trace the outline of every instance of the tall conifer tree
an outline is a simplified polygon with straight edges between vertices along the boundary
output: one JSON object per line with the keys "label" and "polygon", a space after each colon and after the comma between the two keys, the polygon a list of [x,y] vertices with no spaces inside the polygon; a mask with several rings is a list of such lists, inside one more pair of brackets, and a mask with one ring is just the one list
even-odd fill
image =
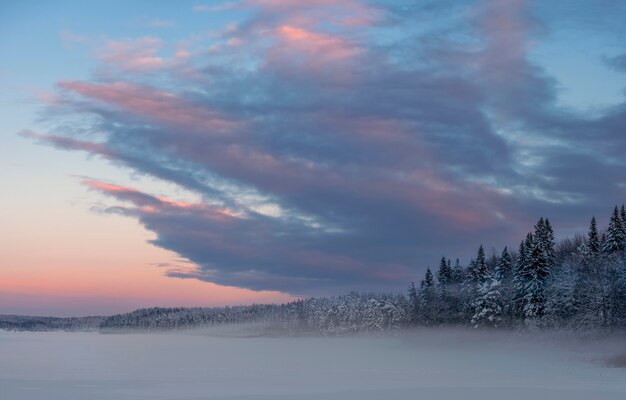
{"label": "tall conifer tree", "polygon": [[511,280],[512,266],[512,262],[511,257],[506,246],[505,246],[500,256],[496,265],[495,273],[497,279],[503,282],[508,282]]}
{"label": "tall conifer tree", "polygon": [[440,265],[437,273],[438,285],[437,283],[438,289],[438,293],[442,301],[445,301],[448,293],[448,287],[451,282],[452,278],[452,272],[450,269],[449,262],[443,256],[440,261]]}
{"label": "tall conifer tree", "polygon": [[592,217],[590,224],[587,241],[587,246],[589,250],[592,254],[596,254],[600,252],[600,242],[597,229],[597,225],[595,217]]}
{"label": "tall conifer tree", "polygon": [[624,250],[624,237],[622,233],[622,223],[617,206],[615,206],[613,213],[609,222],[609,225],[606,231],[605,239],[602,245],[602,251],[606,253],[612,253]]}
{"label": "tall conifer tree", "polygon": [[433,323],[435,319],[435,306],[436,300],[435,287],[434,282],[433,275],[429,267],[428,267],[423,281],[421,282],[420,299],[421,306],[420,307],[422,314],[423,322],[428,325]]}

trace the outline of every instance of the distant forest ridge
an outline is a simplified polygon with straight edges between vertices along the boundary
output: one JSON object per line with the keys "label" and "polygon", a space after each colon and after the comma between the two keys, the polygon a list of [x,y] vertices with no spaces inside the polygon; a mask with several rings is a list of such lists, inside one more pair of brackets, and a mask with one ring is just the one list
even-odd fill
{"label": "distant forest ridge", "polygon": [[118,315],[70,318],[12,316],[0,316],[0,329],[15,330],[82,330],[106,332],[132,330],[170,330],[231,324],[252,323],[289,333],[338,334],[374,331],[396,330],[416,326],[469,326],[479,328],[548,329],[585,330],[593,329],[610,330],[626,329],[626,212],[623,205],[620,210],[616,205],[605,229],[599,229],[595,218],[591,219],[588,232],[555,243],[553,230],[548,218],[540,218],[534,227],[520,243],[516,252],[505,247],[499,256],[486,257],[482,244],[478,249],[476,257],[463,267],[457,258],[453,266],[451,259],[443,256],[435,274],[428,268],[419,285],[410,283],[407,294],[351,293],[340,296],[299,300],[290,303],[206,308],[149,308]]}

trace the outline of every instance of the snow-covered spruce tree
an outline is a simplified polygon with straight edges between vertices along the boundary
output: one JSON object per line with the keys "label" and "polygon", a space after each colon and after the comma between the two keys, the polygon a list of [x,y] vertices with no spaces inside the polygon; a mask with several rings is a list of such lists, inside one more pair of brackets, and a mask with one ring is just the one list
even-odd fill
{"label": "snow-covered spruce tree", "polygon": [[442,256],[437,274],[437,284],[438,308],[437,319],[439,323],[445,323],[449,322],[450,316],[450,287],[452,279],[452,274],[450,261],[443,257]]}
{"label": "snow-covered spruce tree", "polygon": [[445,302],[447,298],[448,294],[448,287],[451,282],[452,278],[452,272],[449,264],[445,256],[441,258],[439,268],[437,272],[437,293],[439,297],[440,301]]}
{"label": "snow-covered spruce tree", "polygon": [[414,282],[412,282],[408,289],[408,302],[409,312],[408,312],[410,324],[415,325],[419,320],[420,309],[419,311],[420,300],[418,296],[417,290],[415,287]]}
{"label": "snow-covered spruce tree", "polygon": [[594,254],[598,254],[601,250],[600,245],[600,241],[598,233],[596,220],[594,215],[591,220],[586,244],[588,249],[590,253]]}
{"label": "snow-covered spruce tree", "polygon": [[511,257],[506,246],[505,246],[498,260],[496,265],[495,272],[497,279],[503,282],[509,282],[512,278],[512,262]]}
{"label": "snow-covered spruce tree", "polygon": [[452,282],[455,284],[462,284],[463,282],[465,273],[460,263],[460,260],[457,258],[455,262],[455,266],[452,270]]}
{"label": "snow-covered spruce tree", "polygon": [[566,328],[579,311],[579,303],[577,297],[577,288],[579,280],[579,264],[581,261],[581,257],[586,257],[585,253],[576,253],[571,255],[560,263],[559,268],[554,268],[551,273],[546,283],[546,306],[545,325],[554,328]]}
{"label": "snow-covered spruce tree", "polygon": [[545,220],[545,234],[543,244],[544,242],[544,251],[549,270],[550,269],[553,268],[556,262],[555,246],[556,247],[554,232],[550,222],[547,217]]}
{"label": "snow-covered spruce tree", "polygon": [[608,314],[606,320],[607,326],[611,328],[625,326],[626,320],[626,258],[623,253],[617,253],[607,256],[604,268],[604,285],[606,288],[605,292],[607,296],[606,302],[608,303]]}
{"label": "snow-covered spruce tree", "polygon": [[551,267],[554,265],[555,259],[555,251],[554,234],[549,221],[546,217],[543,226],[537,225],[535,228],[535,244],[539,251],[537,255],[542,259],[532,266],[532,273],[535,274],[543,281],[549,276]]}
{"label": "snow-covered spruce tree", "polygon": [[450,322],[457,323],[463,320],[463,310],[464,300],[463,285],[465,274],[465,272],[460,263],[459,259],[457,257],[454,267],[451,267],[451,281],[448,287],[448,298]]}
{"label": "snow-covered spruce tree", "polygon": [[470,322],[472,326],[476,328],[481,327],[491,327],[495,328],[501,325],[503,309],[502,302],[501,282],[497,277],[495,273],[488,273],[480,284],[477,297],[472,305],[474,312]]}
{"label": "snow-covered spruce tree", "polygon": [[492,273],[494,272],[497,265],[498,259],[498,257],[495,251],[496,250],[493,250],[490,255],[490,256],[486,257],[486,270],[488,274]]}
{"label": "snow-covered spruce tree", "polygon": [[541,319],[545,314],[546,299],[545,292],[545,283],[550,271],[550,253],[554,254],[553,244],[549,242],[549,237],[546,226],[542,218],[536,226],[534,240],[527,255],[528,280],[525,291],[524,304],[524,321],[527,327],[534,327],[538,325]]}
{"label": "snow-covered spruce tree", "polygon": [[475,268],[476,261],[472,258],[469,263],[466,269],[461,286],[461,297],[462,301],[461,308],[461,318],[464,323],[470,320],[473,315],[472,303],[473,299],[475,299],[477,295],[476,291]]}
{"label": "snow-covered spruce tree", "polygon": [[[545,313],[545,305],[546,301],[543,284],[539,278],[535,275],[533,275],[527,284],[526,293],[524,300],[524,322],[527,327],[534,327],[538,326],[539,321]],[[532,258],[536,259],[536,253],[539,249],[533,249]]]}
{"label": "snow-covered spruce tree", "polygon": [[528,233],[525,240],[521,241],[518,254],[515,265],[514,274],[514,280],[513,284],[514,288],[513,301],[513,320],[518,320],[523,321],[527,290],[530,279],[530,253],[533,246],[533,238],[531,233]]}
{"label": "snow-covered spruce tree", "polygon": [[478,298],[480,289],[487,279],[488,273],[484,249],[481,243],[478,251],[476,260],[472,260],[469,267],[467,281],[465,282],[466,306],[466,314],[467,318],[466,321],[471,321],[476,313],[475,305]]}
{"label": "snow-covered spruce tree", "polygon": [[478,251],[474,272],[475,276],[476,282],[482,282],[486,279],[487,275],[487,266],[485,254],[484,249],[482,244],[481,244]]}
{"label": "snow-covered spruce tree", "polygon": [[622,220],[619,213],[617,205],[614,210],[609,222],[609,225],[605,233],[605,238],[602,244],[602,252],[609,254],[616,252],[624,251],[624,239],[622,224]]}
{"label": "snow-covered spruce tree", "polygon": [[618,273],[619,257],[615,254],[604,254],[594,257],[587,256],[582,258],[578,272],[579,276],[577,282],[574,295],[577,312],[570,322],[570,326],[576,329],[600,328],[605,329],[615,324],[619,318],[617,316],[625,303],[614,296],[619,292],[619,278]]}
{"label": "snow-covered spruce tree", "polygon": [[431,325],[435,322],[436,316],[436,306],[437,300],[434,282],[433,275],[429,267],[428,267],[423,280],[420,285],[420,300],[421,320],[426,325]]}
{"label": "snow-covered spruce tree", "polygon": [[[626,209],[624,209],[624,205],[622,203],[622,207],[620,213],[620,218],[622,221],[622,240],[625,241],[626,241]],[[622,242],[622,247],[626,247],[626,243]]]}
{"label": "snow-covered spruce tree", "polygon": [[620,259],[616,260],[617,277],[614,283],[617,289],[615,296],[614,303],[616,306],[616,312],[615,321],[618,327],[622,328],[626,328],[626,253],[622,253]]}
{"label": "snow-covered spruce tree", "polygon": [[508,324],[511,322],[512,306],[514,294],[513,277],[513,266],[511,257],[506,246],[505,246],[497,262],[494,272],[495,279],[501,282],[502,308],[502,315],[504,321]]}
{"label": "snow-covered spruce tree", "polygon": [[548,269],[554,264],[555,258],[555,251],[554,234],[550,223],[548,219],[540,218],[535,227],[534,237],[535,239],[535,245],[538,246],[543,254],[543,258]]}

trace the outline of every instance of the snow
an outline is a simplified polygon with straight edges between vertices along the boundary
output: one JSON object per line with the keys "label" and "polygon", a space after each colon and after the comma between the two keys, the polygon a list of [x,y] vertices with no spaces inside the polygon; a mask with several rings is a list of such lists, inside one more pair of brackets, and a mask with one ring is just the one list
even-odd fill
{"label": "snow", "polygon": [[505,332],[487,332],[440,330],[417,330],[388,336],[331,337],[269,337],[219,336],[209,331],[115,334],[49,332],[0,332],[0,399],[32,400],[115,399],[163,399],[278,400],[295,399],[318,400],[473,399],[626,399],[626,369],[610,367],[609,361],[626,356],[626,338],[586,340]]}

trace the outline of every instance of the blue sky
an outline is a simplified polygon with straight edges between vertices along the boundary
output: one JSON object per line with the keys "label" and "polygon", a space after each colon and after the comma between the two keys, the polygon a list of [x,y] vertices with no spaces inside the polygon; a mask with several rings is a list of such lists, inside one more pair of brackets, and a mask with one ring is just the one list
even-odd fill
{"label": "blue sky", "polygon": [[[160,281],[192,281],[248,290],[242,297],[271,290],[275,297],[338,293],[347,290],[401,290],[443,255],[467,261],[481,242],[489,249],[515,245],[540,216],[550,217],[560,238],[585,229],[591,214],[603,221],[613,205],[625,202],[626,186],[623,160],[626,82],[625,3],[618,1],[370,1],[330,1],[249,0],[230,2],[147,2],[11,1],[0,4],[0,101],[2,108],[0,143],[0,180],[7,193],[0,201],[3,221],[0,236],[8,248],[62,248],[58,241],[84,240],[88,253],[116,251],[106,232],[112,220],[134,250],[143,266],[158,264]],[[28,280],[48,274],[77,275],[75,266],[63,271],[65,258],[100,265],[80,251],[69,249],[30,260],[13,251],[0,268],[5,271],[7,292],[34,292]],[[78,228],[59,236],[39,233],[65,222]],[[81,275],[81,283],[108,272],[95,266]],[[85,230],[103,231],[103,235],[87,239]],[[64,290],[61,281],[50,292]]]}

